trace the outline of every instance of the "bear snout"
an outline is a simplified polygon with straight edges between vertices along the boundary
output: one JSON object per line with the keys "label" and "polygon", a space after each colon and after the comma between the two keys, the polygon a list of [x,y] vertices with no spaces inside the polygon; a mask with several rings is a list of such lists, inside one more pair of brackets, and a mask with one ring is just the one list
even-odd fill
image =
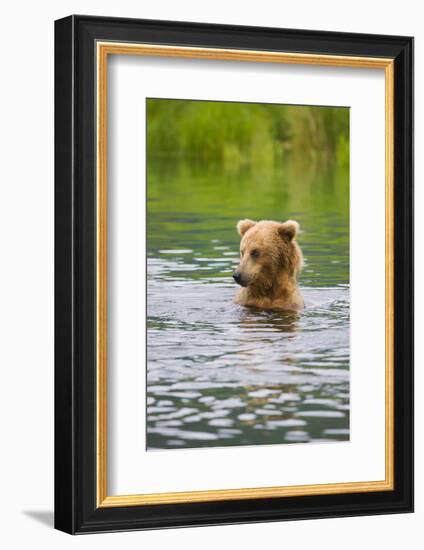
{"label": "bear snout", "polygon": [[243,277],[241,273],[237,268],[233,273],[233,278],[237,284],[244,287],[247,286],[246,282]]}

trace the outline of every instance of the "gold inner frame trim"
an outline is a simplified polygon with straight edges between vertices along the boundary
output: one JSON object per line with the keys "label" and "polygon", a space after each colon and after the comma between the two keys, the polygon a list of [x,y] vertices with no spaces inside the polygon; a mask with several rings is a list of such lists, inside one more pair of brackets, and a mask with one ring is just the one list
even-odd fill
{"label": "gold inner frame trim", "polygon": [[[394,489],[394,60],[389,58],[360,57],[211,48],[154,45],[148,44],[97,41],[96,45],[97,63],[97,213],[97,316],[97,339],[96,343],[97,377],[97,451],[97,507],[112,507],[246,499],[386,491]],[[108,496],[107,488],[107,63],[109,55],[130,55],[274,63],[358,68],[384,69],[385,73],[385,233],[385,356],[385,480],[374,481],[248,488]]]}

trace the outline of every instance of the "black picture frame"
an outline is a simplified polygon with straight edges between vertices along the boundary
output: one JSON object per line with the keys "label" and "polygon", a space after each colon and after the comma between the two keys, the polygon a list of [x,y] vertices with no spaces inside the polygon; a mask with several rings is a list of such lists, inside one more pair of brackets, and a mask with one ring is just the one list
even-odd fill
{"label": "black picture frame", "polygon": [[[157,21],[73,15],[55,22],[55,527],[71,534],[157,528],[383,514],[413,511],[413,39],[408,37]],[[388,58],[394,61],[394,357],[394,490],[386,491],[139,506],[97,507],[96,454],[96,163],[95,43],[99,40],[266,51]]]}

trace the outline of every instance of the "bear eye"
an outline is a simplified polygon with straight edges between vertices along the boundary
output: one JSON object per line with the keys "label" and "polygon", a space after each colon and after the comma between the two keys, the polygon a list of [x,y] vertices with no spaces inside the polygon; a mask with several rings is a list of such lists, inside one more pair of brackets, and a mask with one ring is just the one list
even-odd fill
{"label": "bear eye", "polygon": [[251,252],[251,257],[253,258],[257,258],[261,255],[260,254],[259,250],[255,249],[252,251]]}

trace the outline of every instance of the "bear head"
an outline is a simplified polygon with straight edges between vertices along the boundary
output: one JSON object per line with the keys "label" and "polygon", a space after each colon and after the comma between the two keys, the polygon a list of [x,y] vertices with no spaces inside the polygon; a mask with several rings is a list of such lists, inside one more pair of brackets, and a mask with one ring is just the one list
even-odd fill
{"label": "bear head", "polygon": [[245,218],[237,223],[237,230],[241,238],[240,247],[240,262],[233,274],[234,280],[243,287],[247,287],[258,295],[265,295],[270,294],[273,288],[278,287],[283,279],[287,282],[291,281],[295,284],[297,274],[303,266],[303,258],[302,253],[295,239],[299,231],[299,224],[295,221],[289,220],[284,223],[266,220],[257,222]]}

